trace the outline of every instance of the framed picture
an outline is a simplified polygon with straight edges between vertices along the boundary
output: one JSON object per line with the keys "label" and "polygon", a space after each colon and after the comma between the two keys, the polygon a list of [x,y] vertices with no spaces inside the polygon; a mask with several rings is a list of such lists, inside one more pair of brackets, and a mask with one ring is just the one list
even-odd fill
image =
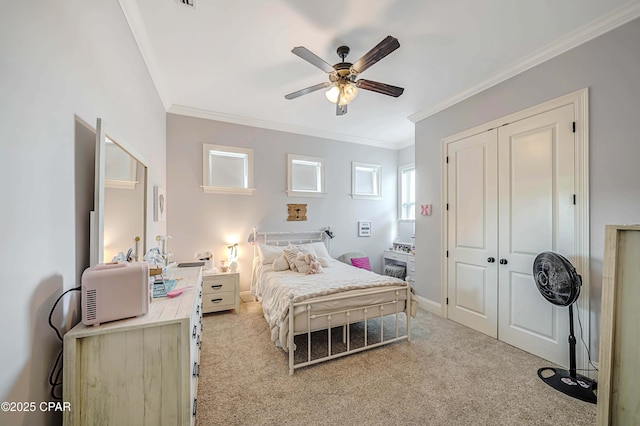
{"label": "framed picture", "polygon": [[361,237],[370,237],[371,235],[371,222],[369,221],[359,221],[358,224],[358,236]]}
{"label": "framed picture", "polygon": [[154,222],[161,222],[165,221],[166,217],[166,195],[164,187],[154,186]]}

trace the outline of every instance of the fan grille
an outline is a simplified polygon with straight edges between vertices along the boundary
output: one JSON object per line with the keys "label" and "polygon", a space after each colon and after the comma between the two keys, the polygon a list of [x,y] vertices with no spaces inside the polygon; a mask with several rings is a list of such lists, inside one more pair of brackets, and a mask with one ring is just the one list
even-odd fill
{"label": "fan grille", "polygon": [[550,302],[556,305],[563,306],[568,306],[575,302],[579,296],[581,284],[581,277],[576,273],[575,269],[567,259],[557,253],[549,252],[543,252],[538,255],[534,261],[533,270],[533,276],[538,289],[543,297]]}

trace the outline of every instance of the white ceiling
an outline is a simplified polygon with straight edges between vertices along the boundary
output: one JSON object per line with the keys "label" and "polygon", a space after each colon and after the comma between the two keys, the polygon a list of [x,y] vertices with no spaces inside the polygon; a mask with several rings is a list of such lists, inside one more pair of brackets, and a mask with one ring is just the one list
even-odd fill
{"label": "white ceiling", "polygon": [[[316,1],[284,0],[243,0],[239,1],[197,0],[195,9],[184,6],[177,0],[119,0],[142,52],[160,96],[168,111],[249,125],[381,146],[401,147],[413,142],[414,122],[640,15],[639,1],[620,0],[332,0]],[[326,100],[321,90],[290,101],[284,98],[285,94],[328,80],[325,73],[290,52],[294,46],[304,46],[331,64],[339,62],[336,47],[347,44],[352,50],[346,61],[353,62],[388,35],[398,38],[401,47],[363,73],[360,77],[406,88],[398,99],[362,90],[345,116],[335,116],[335,107]]]}

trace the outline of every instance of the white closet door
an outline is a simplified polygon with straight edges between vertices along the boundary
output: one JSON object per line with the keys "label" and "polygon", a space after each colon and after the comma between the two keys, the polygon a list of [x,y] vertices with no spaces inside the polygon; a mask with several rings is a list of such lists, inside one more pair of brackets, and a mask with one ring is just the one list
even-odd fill
{"label": "white closet door", "polygon": [[448,249],[448,317],[453,320],[491,336],[497,337],[497,271],[495,259],[497,252],[497,207],[497,133],[495,129],[448,144]]}
{"label": "white closet door", "polygon": [[574,135],[572,128],[574,113],[572,104],[499,128],[498,132],[499,202],[499,259],[498,270],[499,294],[498,335],[501,340],[560,365],[568,365],[568,308],[553,305],[540,295],[532,276],[532,265],[537,254],[544,251],[556,251],[571,260],[574,255],[575,211],[573,203],[574,185]]}

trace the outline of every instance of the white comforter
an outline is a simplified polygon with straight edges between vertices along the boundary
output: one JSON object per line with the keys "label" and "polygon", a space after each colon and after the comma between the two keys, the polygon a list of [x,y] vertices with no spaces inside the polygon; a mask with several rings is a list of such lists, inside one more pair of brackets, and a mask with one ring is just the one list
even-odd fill
{"label": "white comforter", "polygon": [[401,279],[381,275],[345,264],[333,259],[329,261],[329,267],[324,268],[322,273],[307,275],[289,270],[281,272],[275,272],[270,265],[254,264],[254,270],[252,288],[253,293],[262,304],[264,315],[271,329],[271,336],[273,341],[279,340],[281,323],[287,318],[291,294],[294,302],[298,302],[317,297],[353,290],[404,284]]}

